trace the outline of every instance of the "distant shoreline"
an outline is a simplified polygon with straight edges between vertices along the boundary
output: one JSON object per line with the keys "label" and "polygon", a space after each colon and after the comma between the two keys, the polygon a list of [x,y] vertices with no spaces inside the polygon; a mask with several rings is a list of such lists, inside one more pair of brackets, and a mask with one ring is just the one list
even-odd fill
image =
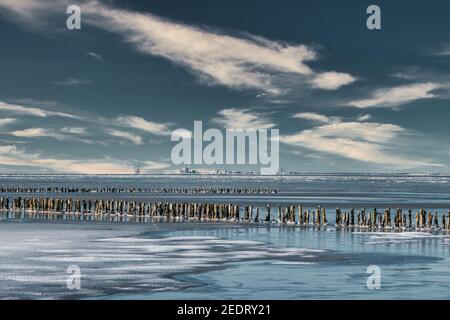
{"label": "distant shoreline", "polygon": [[247,177],[270,178],[284,177],[307,176],[404,176],[415,177],[413,176],[422,177],[433,176],[446,177],[450,176],[450,172],[446,173],[380,173],[341,173],[337,172],[323,173],[291,173],[272,175],[262,175],[258,173],[232,173],[228,174],[224,173],[154,173],[128,174],[96,174],[62,173],[0,173],[0,176],[44,176],[42,177],[51,176],[91,176],[106,177],[110,176],[119,177],[132,177],[136,178],[141,177],[155,177],[159,176],[168,177],[172,176],[177,177],[231,177]]}

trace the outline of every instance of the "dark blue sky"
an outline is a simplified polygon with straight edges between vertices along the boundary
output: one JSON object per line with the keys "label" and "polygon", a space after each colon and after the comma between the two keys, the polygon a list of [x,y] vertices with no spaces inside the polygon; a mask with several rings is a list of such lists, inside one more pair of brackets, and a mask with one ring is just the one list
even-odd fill
{"label": "dark blue sky", "polygon": [[[192,129],[194,120],[202,120],[205,128],[260,127],[281,129],[280,164],[283,169],[308,172],[448,172],[450,164],[449,136],[450,42],[450,3],[446,1],[187,1],[26,1],[0,0],[0,172],[45,172],[116,173],[133,171],[134,165],[140,165],[147,172],[169,172],[177,169],[170,162],[171,147],[170,134],[176,128]],[[65,10],[69,4],[80,4],[82,15],[82,30],[67,30]],[[381,30],[368,30],[366,9],[371,3],[381,7]]]}

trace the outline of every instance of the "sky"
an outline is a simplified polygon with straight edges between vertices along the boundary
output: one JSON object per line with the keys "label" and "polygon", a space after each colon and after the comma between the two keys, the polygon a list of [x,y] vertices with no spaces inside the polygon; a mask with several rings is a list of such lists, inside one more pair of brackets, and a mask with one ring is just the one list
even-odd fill
{"label": "sky", "polygon": [[[450,100],[450,3],[446,1],[367,1],[359,0],[337,1],[264,1],[218,1],[196,0],[132,1],[0,0],[0,173],[57,173],[110,174],[132,173],[137,165],[145,173],[173,173],[181,168],[171,163],[172,133],[177,128],[192,130],[194,121],[201,120],[204,128],[257,128],[280,129],[280,167],[285,171],[308,172],[385,172],[448,173],[450,165]],[[81,7],[81,30],[70,30],[66,28],[67,7],[73,3]],[[373,3],[381,8],[381,30],[368,30],[366,8]],[[254,170],[254,166],[200,165],[200,169]]]}

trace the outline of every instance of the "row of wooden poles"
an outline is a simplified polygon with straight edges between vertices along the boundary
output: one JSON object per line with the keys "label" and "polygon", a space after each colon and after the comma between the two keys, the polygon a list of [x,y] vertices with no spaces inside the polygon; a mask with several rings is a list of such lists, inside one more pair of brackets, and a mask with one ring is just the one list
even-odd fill
{"label": "row of wooden poles", "polygon": [[54,186],[50,187],[28,186],[6,186],[0,187],[0,193],[49,193],[47,194],[55,193],[61,194],[78,193],[159,193],[182,194],[195,194],[199,193],[201,194],[205,193],[218,194],[278,194],[280,189],[270,188],[239,188],[217,187],[200,187],[178,188],[168,188],[170,187],[160,188],[128,187],[124,186],[114,187],[115,186],[101,187],[62,187]]}
{"label": "row of wooden poles", "polygon": [[[142,202],[122,200],[82,199],[42,197],[9,197],[0,196],[0,211],[37,213],[107,215],[143,217],[159,217],[200,220],[250,221],[257,222],[277,222],[283,224],[316,225],[324,225],[328,224],[326,208],[320,206],[313,210],[304,210],[302,205],[277,206],[277,219],[271,217],[272,209],[268,203],[264,214],[260,215],[260,207],[246,206],[241,207],[237,204],[203,203]],[[335,225],[342,227],[393,228],[403,229],[440,228],[450,231],[450,210],[447,219],[444,213],[439,223],[438,211],[434,213],[421,209],[413,213],[411,209],[406,212],[398,208],[394,214],[390,208],[381,213],[375,208],[370,212],[366,212],[366,209],[345,211],[336,208]]]}

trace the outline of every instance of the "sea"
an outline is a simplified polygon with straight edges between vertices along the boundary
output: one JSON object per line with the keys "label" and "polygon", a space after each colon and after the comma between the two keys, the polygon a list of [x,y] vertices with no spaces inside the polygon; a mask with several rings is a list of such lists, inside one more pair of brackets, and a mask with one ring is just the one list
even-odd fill
{"label": "sea", "polygon": [[[388,208],[418,211],[422,209],[447,215],[450,205],[450,175],[383,174],[305,174],[272,176],[240,175],[0,175],[0,186],[78,187],[183,188],[220,188],[277,189],[277,193],[224,194],[212,193],[165,193],[127,192],[116,194],[90,192],[82,197],[95,199],[120,198],[146,201],[230,203],[260,207],[262,217],[266,206],[303,205],[304,209],[326,208],[328,225],[319,227],[250,222],[191,222],[124,219],[119,221],[89,217],[76,219],[66,218],[32,217],[5,212],[0,214],[0,299],[249,299],[253,300],[282,299],[306,300],[311,299],[450,299],[450,232],[439,229],[415,231],[375,230],[336,227],[334,221],[336,207],[344,211],[352,208],[383,211]],[[2,193],[3,197],[21,195]]]}

